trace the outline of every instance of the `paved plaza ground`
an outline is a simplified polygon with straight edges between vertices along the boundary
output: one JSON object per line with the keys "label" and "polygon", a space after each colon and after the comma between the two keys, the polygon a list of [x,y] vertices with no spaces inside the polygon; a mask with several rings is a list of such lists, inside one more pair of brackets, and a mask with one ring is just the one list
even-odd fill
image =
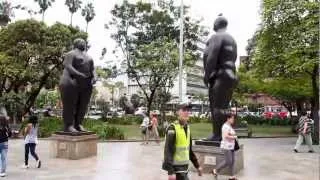
{"label": "paved plaza ground", "polygon": [[[29,164],[33,166],[29,169],[22,169],[24,155],[23,140],[11,140],[9,144],[9,152],[8,157],[9,161],[7,173],[9,175],[4,179],[13,180],[167,180],[166,172],[161,170],[161,164],[163,153],[163,144],[159,146],[154,144],[146,146],[141,146],[140,143],[98,143],[98,155],[97,157],[80,160],[67,160],[50,158],[49,147],[50,140],[41,140],[38,149],[39,154],[43,162],[43,167],[39,169],[34,168],[35,164],[33,158]],[[319,180],[319,148],[315,146],[316,153],[312,154],[308,153],[300,153],[296,154],[291,151],[295,143],[296,138],[279,138],[277,139],[241,139],[240,141],[245,147],[245,169],[238,174],[239,180]],[[208,175],[201,177],[197,177],[196,174],[190,173],[190,179],[195,180],[213,180],[212,176]],[[308,151],[304,145],[300,151]],[[226,179],[226,177],[221,177],[222,180]]]}

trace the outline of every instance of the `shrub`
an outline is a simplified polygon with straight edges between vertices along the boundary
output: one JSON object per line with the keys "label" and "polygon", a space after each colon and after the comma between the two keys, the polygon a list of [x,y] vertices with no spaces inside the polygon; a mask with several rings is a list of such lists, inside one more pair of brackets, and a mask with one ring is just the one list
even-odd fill
{"label": "shrub", "polygon": [[127,116],[119,117],[114,117],[107,120],[108,123],[112,124],[129,125],[137,124],[141,124],[143,119],[141,116],[129,115],[125,115]]}
{"label": "shrub", "polygon": [[200,123],[202,120],[202,118],[198,117],[190,117],[189,119],[189,123]]}
{"label": "shrub", "polygon": [[84,127],[88,130],[96,133],[100,139],[104,140],[109,139],[115,139],[120,140],[124,139],[124,132],[120,129],[116,127],[110,126],[103,122],[103,121],[88,119],[86,119],[84,123],[83,122]]}
{"label": "shrub", "polygon": [[178,117],[176,116],[167,116],[165,117],[169,124],[174,122],[178,120]]}
{"label": "shrub", "polygon": [[[88,131],[92,131],[96,133],[100,139],[117,139],[121,140],[124,139],[124,133],[121,129],[114,127],[106,125],[103,121],[90,119],[86,119],[83,123],[84,128],[88,130]],[[50,137],[54,132],[59,131],[63,129],[63,122],[61,118],[53,117],[46,117],[39,120],[39,137],[43,138]],[[21,129],[24,129],[28,121],[26,119],[21,126]]]}
{"label": "shrub", "polygon": [[[39,120],[39,130],[38,134],[40,138],[45,138],[50,137],[53,133],[57,131],[61,131],[63,128],[63,122],[61,118],[51,117],[45,117]],[[25,124],[26,126],[27,122],[27,120]]]}
{"label": "shrub", "polygon": [[100,125],[95,125],[87,129],[96,133],[100,139],[104,140],[111,139],[123,140],[124,138],[124,132],[119,128],[111,126],[104,124]]}
{"label": "shrub", "polygon": [[166,132],[166,128],[163,126],[159,126],[158,128],[159,136],[161,137],[165,137]]}

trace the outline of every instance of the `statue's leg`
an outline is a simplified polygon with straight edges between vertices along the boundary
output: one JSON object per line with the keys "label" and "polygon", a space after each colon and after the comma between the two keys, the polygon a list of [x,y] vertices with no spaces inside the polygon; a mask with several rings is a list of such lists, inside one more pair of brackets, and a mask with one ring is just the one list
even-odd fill
{"label": "statue's leg", "polygon": [[77,89],[71,86],[65,85],[60,87],[61,97],[63,105],[63,110],[62,114],[64,123],[64,131],[67,132],[77,132],[76,129],[75,130],[73,126],[75,110],[75,104],[76,106],[78,96]]}
{"label": "statue's leg", "polygon": [[79,131],[85,131],[85,130],[82,125],[83,120],[88,108],[88,104],[89,104],[92,92],[92,86],[91,88],[83,89],[81,91],[79,98],[79,102],[77,107],[77,111],[75,119],[75,128]]}
{"label": "statue's leg", "polygon": [[226,116],[225,111],[229,108],[229,104],[231,100],[233,91],[232,82],[229,82],[222,79],[216,79],[215,84],[211,87],[209,91],[210,105],[212,115],[213,127],[213,131],[214,137],[213,135],[213,140],[218,140],[218,142],[221,138],[221,129],[223,124],[226,120]]}

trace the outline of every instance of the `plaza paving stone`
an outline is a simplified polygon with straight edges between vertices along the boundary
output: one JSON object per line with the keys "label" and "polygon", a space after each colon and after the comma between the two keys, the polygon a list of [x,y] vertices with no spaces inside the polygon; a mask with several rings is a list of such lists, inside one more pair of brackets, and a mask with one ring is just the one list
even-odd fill
{"label": "plaza paving stone", "polygon": [[[98,153],[97,157],[90,158],[79,160],[68,160],[51,158],[49,152],[49,140],[40,140],[37,150],[42,160],[43,165],[41,169],[36,169],[34,160],[30,157],[30,163],[31,167],[28,169],[22,169],[24,157],[24,145],[22,140],[13,140],[9,141],[8,166],[7,172],[8,176],[2,179],[15,180],[167,180],[166,172],[161,169],[163,154],[163,143],[159,146],[154,144],[143,146],[136,142],[132,143],[98,143]],[[297,154],[292,152],[296,138],[285,138],[269,139],[241,139],[240,143],[244,144],[245,151],[244,155],[245,161],[245,169],[238,174],[239,180],[319,180],[319,146],[314,146],[317,152],[312,154],[306,153],[307,148],[303,145],[300,153]],[[190,173],[190,180],[213,180],[212,175],[206,175],[202,177],[198,177],[195,173]],[[227,177],[220,177],[221,180],[227,179]]]}

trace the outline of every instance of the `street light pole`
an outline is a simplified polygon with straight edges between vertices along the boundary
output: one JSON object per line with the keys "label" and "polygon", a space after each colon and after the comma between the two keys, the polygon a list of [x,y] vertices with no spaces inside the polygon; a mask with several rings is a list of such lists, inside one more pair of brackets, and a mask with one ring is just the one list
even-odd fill
{"label": "street light pole", "polygon": [[179,53],[179,99],[181,103],[182,101],[182,86],[183,66],[182,68],[183,64],[183,37],[184,21],[184,7],[183,0],[181,0],[180,11],[180,36]]}

